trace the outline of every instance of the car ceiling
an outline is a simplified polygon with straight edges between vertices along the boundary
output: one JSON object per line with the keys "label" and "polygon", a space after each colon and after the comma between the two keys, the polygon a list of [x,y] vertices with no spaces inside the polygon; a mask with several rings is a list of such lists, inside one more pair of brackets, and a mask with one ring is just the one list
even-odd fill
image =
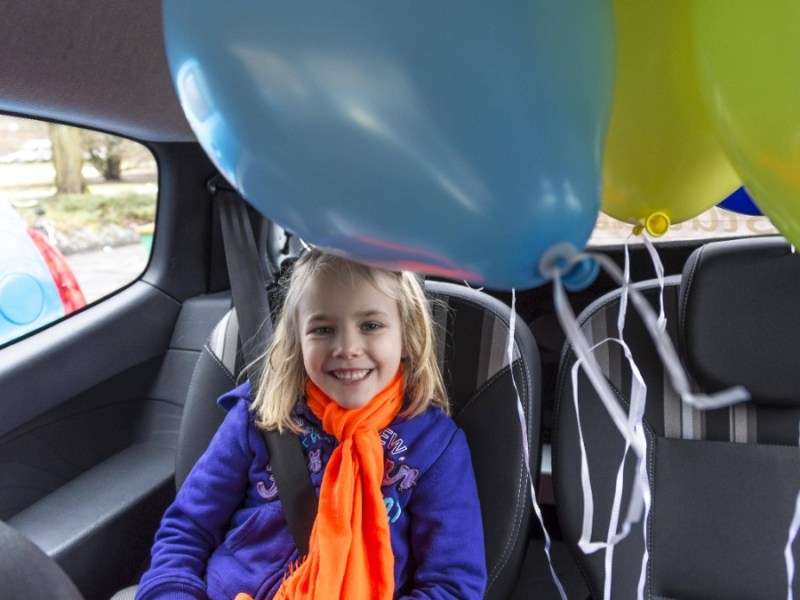
{"label": "car ceiling", "polygon": [[45,118],[113,132],[144,141],[195,141],[194,136],[184,116],[172,84],[163,43],[160,0],[0,0],[0,111]]}

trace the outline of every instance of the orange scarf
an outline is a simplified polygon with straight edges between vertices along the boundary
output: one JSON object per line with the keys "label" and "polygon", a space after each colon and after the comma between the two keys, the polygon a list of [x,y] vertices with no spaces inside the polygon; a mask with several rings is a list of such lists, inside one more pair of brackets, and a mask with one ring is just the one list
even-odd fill
{"label": "orange scarf", "polygon": [[381,488],[384,471],[384,460],[379,431],[386,427],[401,410],[403,398],[403,374],[401,368],[387,386],[362,408],[349,410],[340,406],[309,380],[306,386],[308,406],[322,422],[324,430],[338,439],[340,443],[332,454],[322,479],[318,513],[312,530],[308,557],[285,579],[275,599],[356,600],[391,600],[394,593],[394,556],[391,548],[389,525]]}

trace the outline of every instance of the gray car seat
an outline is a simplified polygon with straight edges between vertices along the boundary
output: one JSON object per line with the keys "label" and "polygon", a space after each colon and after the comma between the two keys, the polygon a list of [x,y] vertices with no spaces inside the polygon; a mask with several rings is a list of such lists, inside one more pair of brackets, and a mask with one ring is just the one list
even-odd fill
{"label": "gray car seat", "polygon": [[[752,393],[752,401],[738,406],[702,412],[683,405],[667,380],[655,349],[638,316],[629,309],[624,334],[648,388],[644,421],[648,448],[646,460],[652,506],[647,522],[638,526],[615,548],[611,594],[612,598],[635,598],[644,549],[642,525],[647,527],[649,562],[646,573],[645,599],[743,599],[787,598],[787,577],[783,554],[800,484],[800,450],[798,444],[800,369],[800,259],[783,239],[767,238],[709,243],[692,253],[681,276],[668,278],[664,296],[668,331],[699,391],[712,392],[743,384]],[[578,547],[583,515],[578,438],[570,373],[576,357],[568,345],[563,352],[557,393],[553,451],[553,481],[559,523],[595,599],[603,597],[605,551],[584,555]],[[587,379],[580,375],[578,399],[595,501],[594,530],[604,540],[623,443]],[[615,291],[589,306],[578,321],[591,342],[615,335],[620,293]],[[631,372],[618,345],[604,345],[596,356],[621,404],[627,409],[630,400]],[[658,284],[654,280],[638,286],[654,305],[658,303]],[[626,464],[626,481],[631,482],[633,461],[630,455]],[[800,593],[800,583],[794,580],[794,595]]]}

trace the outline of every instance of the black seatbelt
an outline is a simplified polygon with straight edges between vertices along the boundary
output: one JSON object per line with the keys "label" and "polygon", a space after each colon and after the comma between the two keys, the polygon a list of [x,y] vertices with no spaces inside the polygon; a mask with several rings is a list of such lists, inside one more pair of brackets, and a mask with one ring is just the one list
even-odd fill
{"label": "black seatbelt", "polygon": [[[251,223],[245,202],[225,179],[218,175],[209,181],[208,186],[218,207],[232,295],[239,325],[239,334],[246,365],[252,369],[264,354],[272,334],[272,322],[268,294]],[[262,431],[270,454],[270,463],[285,517],[300,555],[305,556],[308,552],[311,530],[318,510],[318,500],[306,464],[298,436],[292,432]]]}

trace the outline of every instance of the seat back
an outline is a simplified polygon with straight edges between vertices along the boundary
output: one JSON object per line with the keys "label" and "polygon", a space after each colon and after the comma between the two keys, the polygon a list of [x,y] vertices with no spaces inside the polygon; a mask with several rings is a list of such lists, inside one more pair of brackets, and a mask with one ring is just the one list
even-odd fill
{"label": "seat back", "polygon": [[[635,597],[644,551],[643,526],[647,527],[649,562],[646,573],[645,598],[715,599],[786,598],[787,577],[783,553],[800,483],[800,451],[798,443],[800,371],[795,364],[800,353],[800,258],[791,254],[787,243],[777,238],[709,243],[692,254],[681,276],[668,278],[664,297],[668,330],[698,390],[712,393],[741,383],[751,391],[753,401],[728,408],[700,412],[682,403],[668,381],[659,357],[638,316],[629,310],[625,326],[625,339],[648,387],[644,423],[647,442],[646,460],[652,505],[647,522],[639,525],[614,549],[611,597]],[[553,448],[553,484],[561,529],[583,571],[594,598],[603,596],[605,551],[584,555],[578,547],[584,510],[580,478],[580,453],[570,373],[576,358],[568,345],[562,356],[557,392]],[[623,454],[623,442],[588,380],[581,374],[577,397],[595,501],[593,541],[606,539],[617,470]],[[614,291],[587,308],[578,319],[582,329],[591,342],[615,336],[620,294]],[[599,349],[597,359],[624,409],[629,408],[632,373],[618,345],[608,343]],[[658,282],[652,281],[638,286],[655,307],[658,302]],[[624,472],[629,492],[634,460],[629,454]],[[794,583],[794,594],[800,593],[800,584]]]}
{"label": "seat back", "polygon": [[[455,421],[465,432],[469,444],[480,497],[485,535],[488,577],[486,598],[505,599],[509,597],[520,572],[529,536],[532,512],[530,495],[523,455],[522,428],[518,417],[516,383],[526,417],[531,469],[535,473],[539,463],[540,399],[540,379],[538,351],[530,330],[520,318],[516,320],[511,365],[506,354],[511,311],[507,305],[480,291],[451,283],[426,282],[426,290],[434,300],[433,313],[438,332],[438,354]],[[207,445],[224,415],[213,400],[236,384],[241,361],[237,359],[238,326],[233,310],[216,327],[198,362],[189,390],[180,431],[175,480],[179,486]]]}

